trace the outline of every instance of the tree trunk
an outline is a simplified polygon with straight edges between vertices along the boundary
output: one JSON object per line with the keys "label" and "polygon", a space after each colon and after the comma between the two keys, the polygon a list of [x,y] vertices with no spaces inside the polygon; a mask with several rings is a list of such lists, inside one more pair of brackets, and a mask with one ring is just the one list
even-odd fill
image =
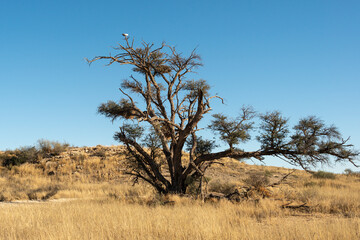
{"label": "tree trunk", "polygon": [[188,186],[188,184],[186,184],[185,180],[181,175],[179,178],[175,178],[175,180],[171,185],[168,190],[168,193],[175,194],[185,194]]}

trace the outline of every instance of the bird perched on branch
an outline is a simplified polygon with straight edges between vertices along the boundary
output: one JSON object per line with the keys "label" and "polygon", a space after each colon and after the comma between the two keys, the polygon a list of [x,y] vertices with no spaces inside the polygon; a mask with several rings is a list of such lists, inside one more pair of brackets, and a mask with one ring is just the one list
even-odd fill
{"label": "bird perched on branch", "polygon": [[128,37],[128,34],[126,33],[121,34],[126,38]]}

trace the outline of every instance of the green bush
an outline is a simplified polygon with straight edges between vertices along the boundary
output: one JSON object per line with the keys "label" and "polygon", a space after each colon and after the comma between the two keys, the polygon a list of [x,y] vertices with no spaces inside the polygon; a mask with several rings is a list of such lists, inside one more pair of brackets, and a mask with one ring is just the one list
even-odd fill
{"label": "green bush", "polygon": [[334,173],[322,171],[318,171],[318,172],[313,173],[312,177],[319,179],[335,179],[336,177],[336,175]]}

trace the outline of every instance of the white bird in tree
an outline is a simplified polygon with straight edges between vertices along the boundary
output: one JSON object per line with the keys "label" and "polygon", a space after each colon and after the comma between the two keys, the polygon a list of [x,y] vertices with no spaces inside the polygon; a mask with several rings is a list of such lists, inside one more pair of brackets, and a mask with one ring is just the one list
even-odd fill
{"label": "white bird in tree", "polygon": [[128,37],[128,34],[126,33],[121,34],[126,38]]}

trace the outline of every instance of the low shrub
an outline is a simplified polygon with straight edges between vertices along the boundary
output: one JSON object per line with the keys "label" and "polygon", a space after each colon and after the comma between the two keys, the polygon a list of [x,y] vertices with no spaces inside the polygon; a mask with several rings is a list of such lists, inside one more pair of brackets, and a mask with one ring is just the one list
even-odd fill
{"label": "low shrub", "polygon": [[96,156],[102,158],[106,158],[106,153],[107,155],[106,149],[100,148],[98,149],[97,149],[93,155],[94,156]]}
{"label": "low shrub", "polygon": [[38,148],[39,152],[44,156],[42,157],[50,157],[59,155],[66,150],[69,146],[70,145],[66,143],[62,143],[55,141],[51,141],[43,139],[39,139],[41,140],[38,140]]}
{"label": "low shrub", "polygon": [[36,148],[34,147],[23,147],[18,149],[5,151],[4,153],[0,154],[0,159],[1,165],[5,167],[10,168],[13,166],[18,166],[24,163],[34,163],[38,162],[39,158],[39,154]]}
{"label": "low shrub", "polygon": [[255,173],[251,173],[253,174],[249,175],[250,176],[243,181],[248,185],[253,187],[257,189],[257,188],[264,187],[269,184],[269,174],[266,172],[257,172]]}
{"label": "low shrub", "polygon": [[212,192],[216,192],[226,194],[232,193],[238,187],[237,183],[233,182],[228,182],[220,179],[216,179],[209,182],[208,187],[208,191]]}
{"label": "low shrub", "polygon": [[312,177],[319,179],[335,179],[336,177],[336,175],[334,173],[322,171],[318,171],[318,172],[313,173]]}

